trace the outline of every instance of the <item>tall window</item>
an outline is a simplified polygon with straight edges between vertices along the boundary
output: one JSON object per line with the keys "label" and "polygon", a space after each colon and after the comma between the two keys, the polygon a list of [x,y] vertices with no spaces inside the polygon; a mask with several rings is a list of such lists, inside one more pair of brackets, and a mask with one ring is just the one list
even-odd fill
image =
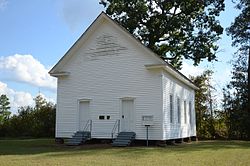
{"label": "tall window", "polygon": [[173,97],[174,96],[170,95],[170,123],[173,123]]}
{"label": "tall window", "polygon": [[186,125],[187,121],[187,114],[186,105],[186,101],[184,101],[184,122]]}
{"label": "tall window", "polygon": [[190,124],[192,124],[192,105],[190,100],[189,105],[189,116]]}
{"label": "tall window", "polygon": [[181,123],[181,116],[180,103],[180,98],[178,96],[177,101],[177,105],[178,119],[178,123]]}

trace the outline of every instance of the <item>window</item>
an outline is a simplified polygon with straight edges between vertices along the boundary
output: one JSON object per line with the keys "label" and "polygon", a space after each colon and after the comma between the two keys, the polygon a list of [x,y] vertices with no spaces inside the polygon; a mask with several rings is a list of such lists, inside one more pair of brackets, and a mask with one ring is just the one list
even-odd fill
{"label": "window", "polygon": [[111,119],[110,118],[110,116],[107,116],[107,120]]}
{"label": "window", "polygon": [[187,121],[187,116],[186,105],[186,101],[184,101],[184,122],[186,125]]}
{"label": "window", "polygon": [[189,105],[189,116],[190,124],[192,124],[192,105],[190,100]]}
{"label": "window", "polygon": [[174,96],[170,95],[170,123],[173,123],[173,97]]}
{"label": "window", "polygon": [[180,103],[180,98],[178,96],[177,101],[177,107],[178,117],[177,121],[178,119],[178,123],[181,123],[181,116]]}
{"label": "window", "polygon": [[105,116],[101,115],[99,116],[99,120],[104,120],[105,118]]}

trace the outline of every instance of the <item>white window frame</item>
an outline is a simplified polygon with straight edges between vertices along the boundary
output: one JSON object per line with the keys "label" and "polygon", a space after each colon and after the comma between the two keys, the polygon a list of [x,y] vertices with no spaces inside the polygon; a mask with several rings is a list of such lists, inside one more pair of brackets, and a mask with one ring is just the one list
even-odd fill
{"label": "white window frame", "polygon": [[170,94],[169,97],[169,103],[170,117],[170,123],[174,123],[174,98],[173,94]]}
{"label": "white window frame", "polygon": [[192,103],[193,102],[189,101],[189,123],[192,124],[192,118],[193,120],[192,115]]}
{"label": "white window frame", "polygon": [[180,101],[180,97],[177,97],[177,116],[178,114],[177,119],[177,123],[181,123],[181,108]]}
{"label": "white window frame", "polygon": [[187,103],[185,99],[183,103],[184,103],[184,123],[187,124]]}

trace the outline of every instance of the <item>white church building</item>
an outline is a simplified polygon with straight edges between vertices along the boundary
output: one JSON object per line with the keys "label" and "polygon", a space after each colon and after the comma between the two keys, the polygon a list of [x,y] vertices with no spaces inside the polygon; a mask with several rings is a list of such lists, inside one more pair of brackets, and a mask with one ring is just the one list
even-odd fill
{"label": "white church building", "polygon": [[88,130],[91,134],[91,138],[104,139],[110,139],[115,136],[120,132],[135,132],[135,140],[143,140],[147,139],[146,128],[148,128],[148,140],[166,140],[191,137],[196,135],[195,107],[194,107],[196,86],[187,78],[138,41],[128,32],[104,13],[102,12],[90,26],[68,51],[51,70],[49,74],[57,78],[57,98],[56,121],[56,138],[70,138],[78,131]]}

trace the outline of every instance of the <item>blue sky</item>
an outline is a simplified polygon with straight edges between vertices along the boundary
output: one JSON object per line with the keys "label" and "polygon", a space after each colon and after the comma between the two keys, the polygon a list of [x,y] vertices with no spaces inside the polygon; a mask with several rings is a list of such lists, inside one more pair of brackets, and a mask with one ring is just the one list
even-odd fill
{"label": "blue sky", "polygon": [[[98,0],[42,0],[0,0],[0,93],[6,93],[10,99],[13,113],[17,112],[17,107],[32,104],[32,99],[37,95],[39,91],[50,101],[56,101],[56,79],[51,77],[47,74],[48,70],[58,61],[73,44],[99,14],[105,8],[98,4]],[[228,63],[230,60],[235,49],[231,47],[231,39],[224,34],[221,41],[219,41],[220,51],[218,54],[218,62],[208,63],[204,60],[199,67],[193,67],[190,62],[185,61],[182,72],[187,75],[192,74],[196,75],[200,73],[205,69],[213,69],[215,72],[213,82],[222,94],[220,90],[230,78],[230,73],[231,67]],[[228,27],[238,13],[233,7],[231,0],[226,0],[226,11],[221,14],[220,19],[221,23],[224,27]]]}

